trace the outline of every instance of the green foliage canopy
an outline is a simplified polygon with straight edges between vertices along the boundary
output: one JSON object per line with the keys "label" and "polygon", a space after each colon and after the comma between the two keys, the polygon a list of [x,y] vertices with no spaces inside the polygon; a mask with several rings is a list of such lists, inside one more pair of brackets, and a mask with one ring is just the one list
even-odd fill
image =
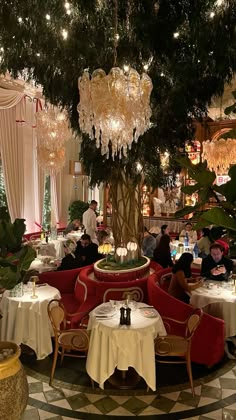
{"label": "green foliage canopy", "polygon": [[[198,221],[195,226],[195,229],[199,229],[212,224],[224,228],[228,230],[231,236],[236,236],[236,165],[232,166],[229,171],[230,180],[226,183],[218,186],[215,183],[216,176],[214,172],[209,171],[207,168],[206,163],[194,165],[191,162],[188,158],[179,158],[179,163],[187,168],[191,178],[196,181],[196,185],[182,187],[182,191],[187,194],[192,194],[193,192],[197,192],[199,196],[198,203],[194,206],[187,206],[175,213],[175,217],[181,217],[194,212],[194,218]],[[212,197],[216,203],[215,207],[205,210],[204,211],[204,206],[209,206],[209,202]]]}
{"label": "green foliage canopy", "polygon": [[[223,91],[225,82],[230,81],[236,68],[236,34],[235,29],[236,1],[224,1],[220,7],[215,0],[123,0],[118,2],[118,26],[119,40],[117,52],[117,65],[121,67],[127,63],[142,73],[144,64],[149,64],[148,73],[153,80],[152,105],[152,128],[133,146],[126,159],[112,161],[101,156],[94,142],[83,136],[81,156],[92,183],[112,180],[114,170],[123,166],[133,177],[136,183],[141,176],[136,170],[136,163],[141,160],[143,180],[150,184],[171,182],[172,177],[166,177],[159,164],[159,153],[168,149],[174,156],[187,139],[191,139],[194,131],[192,123],[193,119],[202,119],[206,114],[206,108],[213,95],[220,95]],[[20,73],[42,85],[45,97],[51,102],[67,109],[69,113],[72,128],[79,133],[77,106],[79,101],[78,78],[86,67],[91,71],[101,67],[107,72],[113,67],[114,21],[114,4],[112,0],[70,0],[70,14],[67,14],[62,0],[17,0],[12,1],[0,0],[0,72],[8,70],[15,76]],[[62,29],[68,30],[68,38],[63,40]],[[174,175],[175,169],[172,165],[170,173]]]}

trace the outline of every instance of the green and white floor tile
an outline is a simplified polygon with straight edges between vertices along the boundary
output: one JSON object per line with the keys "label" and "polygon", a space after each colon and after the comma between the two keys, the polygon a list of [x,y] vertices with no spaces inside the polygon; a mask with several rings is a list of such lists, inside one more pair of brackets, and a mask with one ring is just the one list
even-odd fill
{"label": "green and white floor tile", "polygon": [[67,420],[71,419],[84,420],[115,419],[121,417],[128,419],[137,416],[145,420],[159,419],[176,420],[182,419],[203,420],[213,419],[218,420],[236,420],[236,363],[231,361],[227,366],[214,373],[213,379],[201,378],[195,382],[196,398],[192,397],[188,384],[173,387],[171,392],[162,392],[162,388],[159,393],[147,393],[145,389],[141,390],[123,391],[121,396],[115,389],[102,391],[98,388],[88,388],[55,379],[53,388],[48,385],[48,377],[26,367],[29,386],[29,402],[21,420]]}

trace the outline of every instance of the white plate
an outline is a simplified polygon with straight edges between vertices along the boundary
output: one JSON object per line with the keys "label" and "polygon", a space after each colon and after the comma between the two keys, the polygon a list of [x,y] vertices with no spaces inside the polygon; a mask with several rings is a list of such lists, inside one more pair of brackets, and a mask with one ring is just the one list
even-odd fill
{"label": "white plate", "polygon": [[94,315],[98,315],[100,316],[105,315],[103,316],[109,315],[109,316],[113,315],[116,311],[114,307],[113,309],[110,305],[103,305],[95,309],[94,313],[96,314]]}
{"label": "white plate", "polygon": [[149,318],[157,317],[158,316],[158,312],[153,308],[140,308],[140,313],[141,311],[142,316]]}

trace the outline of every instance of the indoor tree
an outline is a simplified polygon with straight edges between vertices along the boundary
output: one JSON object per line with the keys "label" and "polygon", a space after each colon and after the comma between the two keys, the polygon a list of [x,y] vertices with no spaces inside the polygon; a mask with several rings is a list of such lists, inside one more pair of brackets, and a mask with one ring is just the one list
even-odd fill
{"label": "indoor tree", "polygon": [[[153,187],[174,182],[174,174],[178,168],[171,162],[168,177],[160,166],[160,152],[169,151],[172,158],[183,149],[185,141],[194,137],[193,120],[204,118],[207,114],[207,106],[213,96],[222,94],[225,82],[230,82],[236,67],[236,38],[235,27],[236,5],[233,0],[123,0],[118,2],[118,28],[117,66],[130,65],[141,73],[145,68],[154,83],[151,99],[152,115],[151,128],[133,145],[127,156],[113,159],[101,155],[101,150],[96,148],[95,142],[83,134],[81,149],[81,157],[92,185],[106,183],[111,187],[113,206],[116,212],[116,229],[117,241],[124,241],[134,235],[141,244],[142,221],[140,203],[140,181]],[[52,103],[67,109],[73,130],[80,132],[78,121],[77,105],[79,101],[78,78],[87,67],[90,72],[100,67],[107,72],[113,67],[114,38],[114,2],[110,0],[73,0],[69,2],[60,0],[15,0],[13,4],[5,0],[0,0],[0,72],[8,70],[14,77],[20,73],[42,85],[45,97]]]}

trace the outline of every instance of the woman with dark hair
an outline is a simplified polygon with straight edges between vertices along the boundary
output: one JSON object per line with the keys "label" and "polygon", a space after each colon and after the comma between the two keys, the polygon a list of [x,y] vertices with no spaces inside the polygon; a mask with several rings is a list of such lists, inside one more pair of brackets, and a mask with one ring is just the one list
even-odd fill
{"label": "woman with dark hair", "polygon": [[154,251],[153,256],[153,260],[158,263],[164,268],[170,267],[174,266],[171,258],[170,245],[170,236],[167,234],[163,234],[161,237],[159,242]]}
{"label": "woman with dark hair", "polygon": [[169,235],[169,228],[167,224],[165,224],[161,226],[161,232],[157,235],[156,240],[156,245],[158,246],[159,243],[162,236],[165,235]]}
{"label": "woman with dark hair", "polygon": [[189,297],[187,292],[191,294],[191,290],[195,290],[203,285],[202,277],[191,278],[191,264],[193,260],[193,255],[187,252],[183,253],[178,261],[174,266],[172,270],[172,276],[170,284],[168,291],[171,295],[180,300],[186,303],[189,303]]}

